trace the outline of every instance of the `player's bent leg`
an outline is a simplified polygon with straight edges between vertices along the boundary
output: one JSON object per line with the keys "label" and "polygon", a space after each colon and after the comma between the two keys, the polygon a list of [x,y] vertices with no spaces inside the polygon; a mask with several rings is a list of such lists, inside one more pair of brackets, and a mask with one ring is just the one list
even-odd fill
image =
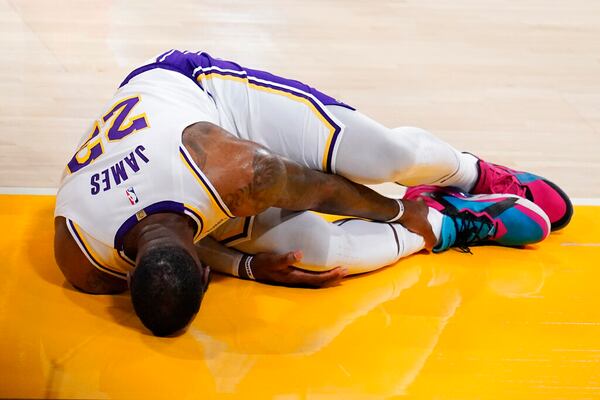
{"label": "player's bent leg", "polygon": [[[408,128],[395,132],[373,121],[351,107],[303,83],[266,72],[244,67],[232,62],[214,58],[205,53],[185,54],[176,51],[166,59],[188,58],[193,65],[197,65],[194,78],[210,91],[218,107],[221,126],[238,137],[261,144],[273,152],[310,168],[339,174],[359,183],[377,183],[397,181],[407,185],[427,183],[462,187],[462,155],[450,146],[424,130]],[[472,162],[470,171],[475,174],[477,169]]]}
{"label": "player's bent leg", "polygon": [[345,126],[344,134],[340,140],[336,161],[336,172],[352,180],[362,183],[378,183],[386,181],[393,181],[409,186],[426,184],[457,187],[462,191],[477,194],[514,194],[528,199],[541,208],[549,217],[552,230],[561,229],[569,223],[573,213],[573,207],[566,193],[552,182],[544,178],[530,173],[517,171],[481,160],[468,153],[460,153],[449,145],[423,129],[407,127],[388,129],[358,112],[335,106],[327,107]]}
{"label": "player's bent leg", "polygon": [[474,162],[445,142],[423,129],[412,127],[405,127],[390,129],[380,124],[359,112],[336,106],[328,106],[328,110],[346,126],[336,153],[335,172],[357,182],[368,184],[388,182],[397,182],[407,186],[422,184],[433,184],[443,186],[456,186],[466,191],[476,179],[477,169]]}
{"label": "player's bent leg", "polygon": [[298,268],[316,271],[325,271],[341,266],[348,269],[349,274],[356,274],[371,271],[392,264],[402,258],[419,251],[424,248],[424,242],[422,238],[398,224],[379,223],[356,219],[346,219],[332,223],[326,221],[318,215],[308,212],[292,212],[275,208],[271,208],[256,217],[250,240],[234,245],[237,250],[252,254],[264,252],[283,253],[299,250],[303,252],[303,258]]}

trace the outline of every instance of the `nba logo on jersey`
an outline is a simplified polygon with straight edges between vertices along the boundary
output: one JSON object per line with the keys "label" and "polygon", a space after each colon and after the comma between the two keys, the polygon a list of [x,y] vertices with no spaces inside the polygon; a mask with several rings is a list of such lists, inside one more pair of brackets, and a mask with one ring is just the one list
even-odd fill
{"label": "nba logo on jersey", "polygon": [[134,187],[130,187],[126,189],[126,195],[132,205],[138,203],[138,198],[133,188]]}

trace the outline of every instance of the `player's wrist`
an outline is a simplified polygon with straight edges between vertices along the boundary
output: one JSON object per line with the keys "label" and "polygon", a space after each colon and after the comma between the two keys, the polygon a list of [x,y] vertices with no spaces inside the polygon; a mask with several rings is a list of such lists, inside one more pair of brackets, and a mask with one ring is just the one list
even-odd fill
{"label": "player's wrist", "polygon": [[398,210],[395,216],[392,218],[384,222],[392,223],[393,222],[401,222],[405,214],[405,207],[404,200],[400,199],[395,199],[395,202],[396,200],[398,206]]}
{"label": "player's wrist", "polygon": [[251,255],[243,255],[240,260],[238,264],[237,271],[237,276],[243,279],[250,280],[256,280],[252,268],[252,261],[254,257]]}

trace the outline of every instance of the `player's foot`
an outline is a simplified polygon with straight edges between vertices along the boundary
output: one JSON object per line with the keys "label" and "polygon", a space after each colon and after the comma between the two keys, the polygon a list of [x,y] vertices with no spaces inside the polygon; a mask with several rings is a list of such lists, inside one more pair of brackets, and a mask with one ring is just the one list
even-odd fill
{"label": "player's foot", "polygon": [[494,194],[509,193],[524,197],[538,205],[548,216],[551,224],[551,230],[557,230],[563,228],[570,222],[573,212],[572,204],[567,194],[563,191],[555,184],[539,176],[530,173],[517,171],[479,159],[477,163],[479,173],[479,177],[471,192],[474,194]]}
{"label": "player's foot", "polygon": [[467,195],[450,189],[431,186],[419,186],[408,188],[404,198],[409,199],[423,199],[428,206],[436,209],[444,215],[439,243],[432,250],[437,253],[452,247],[456,247],[468,251],[468,246],[490,242],[508,246],[519,246],[539,242],[548,236],[550,229],[550,222],[542,209],[532,202],[519,196],[511,194]]}

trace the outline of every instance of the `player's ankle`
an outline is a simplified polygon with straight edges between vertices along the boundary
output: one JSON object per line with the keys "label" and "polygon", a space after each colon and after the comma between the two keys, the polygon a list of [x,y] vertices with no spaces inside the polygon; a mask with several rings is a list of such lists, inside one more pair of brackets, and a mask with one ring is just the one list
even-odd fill
{"label": "player's ankle", "polygon": [[466,193],[470,193],[475,186],[479,178],[480,173],[479,169],[478,164],[479,159],[475,156],[470,153],[466,152],[460,153],[460,157],[461,181],[461,185],[457,186]]}

